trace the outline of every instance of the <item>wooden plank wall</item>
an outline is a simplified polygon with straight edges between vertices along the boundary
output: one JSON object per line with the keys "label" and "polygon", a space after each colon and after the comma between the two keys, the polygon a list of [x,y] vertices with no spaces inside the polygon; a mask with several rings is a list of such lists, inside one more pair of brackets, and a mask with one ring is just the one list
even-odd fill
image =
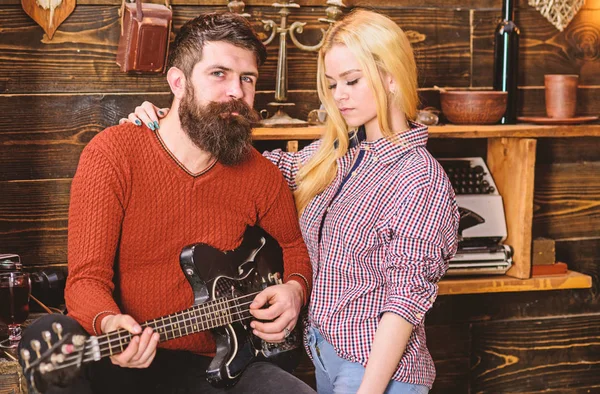
{"label": "wooden plank wall", "polygon": [[[121,74],[114,62],[119,33],[118,0],[79,0],[74,13],[58,28],[53,40],[47,40],[42,31],[22,10],[18,0],[0,0],[0,223],[0,252],[19,253],[28,267],[65,266],[67,217],[70,185],[82,148],[97,132],[115,123],[145,98],[167,106],[170,97],[163,76],[138,76]],[[556,238],[558,259],[594,277],[594,288],[587,290],[440,297],[428,318],[429,345],[439,371],[433,393],[517,392],[580,393],[600,390],[600,301],[598,283],[600,267],[600,141],[596,138],[545,139],[539,140],[535,192],[534,236]],[[412,33],[420,74],[421,93],[425,105],[439,105],[439,98],[432,87],[484,88],[492,85],[492,34],[500,13],[501,0],[346,0],[349,6],[363,5],[380,10]],[[580,75],[579,114],[600,113],[600,0],[589,0],[564,32],[559,32],[525,1],[520,0],[516,18],[522,32],[520,59],[520,113],[527,115],[544,115],[543,80],[544,73],[575,73]],[[289,99],[297,103],[291,114],[303,118],[318,105],[315,89],[316,55],[289,48]],[[290,20],[308,22],[303,41],[313,44],[320,38],[318,18],[325,15],[324,1],[301,0],[302,9],[294,10]],[[175,29],[201,11],[224,9],[225,1],[173,0]],[[277,41],[270,46],[270,57],[261,71],[256,108],[261,109],[272,100],[275,80]],[[447,142],[432,140],[429,149],[443,157],[455,154],[485,155],[485,140]],[[258,30],[261,18],[279,20],[270,0],[248,1],[247,10]],[[310,369],[304,369],[305,378],[310,380]]]}

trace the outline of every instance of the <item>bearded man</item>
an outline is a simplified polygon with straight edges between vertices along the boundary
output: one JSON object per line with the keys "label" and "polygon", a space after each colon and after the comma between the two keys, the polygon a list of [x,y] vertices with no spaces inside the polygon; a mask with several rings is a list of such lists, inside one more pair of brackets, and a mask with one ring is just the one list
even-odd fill
{"label": "bearded man", "polygon": [[[194,303],[194,295],[179,265],[179,254],[186,245],[204,243],[222,251],[232,250],[239,246],[247,226],[259,225],[278,241],[284,256],[284,283],[266,288],[254,298],[250,311],[256,319],[251,323],[256,335],[269,342],[281,341],[297,323],[300,309],[308,301],[311,283],[311,269],[307,252],[301,237],[292,196],[278,169],[260,155],[251,145],[251,124],[258,118],[252,108],[259,65],[265,61],[266,50],[246,20],[230,13],[203,14],[182,27],[171,49],[167,79],[174,97],[169,114],[148,132],[141,132],[131,123],[109,128],[98,134],[84,149],[72,184],[68,241],[69,274],[65,293],[68,313],[92,335],[124,329],[136,336],[123,352],[110,358],[112,363],[95,362],[83,376],[90,386],[78,386],[75,392],[99,392],[222,393],[206,382],[204,372],[215,351],[215,343],[210,333],[198,333],[158,344],[160,334],[147,327],[143,331],[139,323],[186,309]],[[313,392],[308,386],[273,364],[262,362],[251,364],[231,392],[290,393]]]}

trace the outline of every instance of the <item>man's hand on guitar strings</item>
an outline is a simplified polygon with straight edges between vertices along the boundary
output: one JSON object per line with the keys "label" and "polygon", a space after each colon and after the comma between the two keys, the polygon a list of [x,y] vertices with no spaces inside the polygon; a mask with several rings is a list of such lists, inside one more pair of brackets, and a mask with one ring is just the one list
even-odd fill
{"label": "man's hand on guitar strings", "polygon": [[[287,336],[287,332],[291,331],[295,327],[302,306],[303,294],[303,288],[298,282],[291,280],[287,283],[268,287],[256,296],[250,307],[250,312],[257,320],[252,321],[251,325],[254,334],[265,341],[274,343],[283,342]],[[260,309],[265,305],[269,304],[267,309]]]}
{"label": "man's hand on guitar strings", "polygon": [[142,331],[141,327],[131,316],[121,314],[117,315],[109,315],[103,318],[101,324],[102,333],[106,333],[120,329],[124,329],[135,335],[123,353],[110,357],[113,364],[128,368],[147,368],[151,363],[155,357],[157,345],[160,337],[158,333],[153,333],[152,328],[148,327]]}

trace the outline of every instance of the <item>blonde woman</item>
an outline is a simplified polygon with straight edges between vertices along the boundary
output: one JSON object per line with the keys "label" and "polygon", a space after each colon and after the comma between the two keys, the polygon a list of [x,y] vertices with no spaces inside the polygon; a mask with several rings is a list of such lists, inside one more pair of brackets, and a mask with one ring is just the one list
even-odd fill
{"label": "blonde woman", "polygon": [[[280,168],[295,195],[303,237],[310,253],[314,279],[305,338],[308,351],[315,365],[318,392],[322,394],[369,393],[428,393],[435,379],[435,367],[426,345],[424,318],[437,296],[437,283],[446,271],[448,261],[456,251],[459,215],[451,186],[442,168],[426,149],[428,128],[414,122],[418,105],[416,64],[411,46],[404,32],[389,18],[371,11],[355,10],[333,26],[328,33],[318,58],[318,94],[328,113],[326,130],[322,138],[295,154],[277,150],[263,154]],[[129,117],[130,121],[155,122],[157,108],[146,102]],[[255,320],[256,333],[268,332],[273,329]]]}

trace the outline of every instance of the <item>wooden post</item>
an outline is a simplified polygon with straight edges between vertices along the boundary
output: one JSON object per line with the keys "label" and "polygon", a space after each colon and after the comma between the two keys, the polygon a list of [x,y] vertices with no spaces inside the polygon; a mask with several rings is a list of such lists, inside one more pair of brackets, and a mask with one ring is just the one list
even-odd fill
{"label": "wooden post", "polygon": [[507,231],[508,235],[505,243],[513,247],[514,252],[513,259],[513,266],[506,275],[522,279],[529,278],[531,274],[531,256],[532,234],[533,203],[536,149],[536,140],[527,138],[488,138],[488,145],[487,163],[495,182],[502,197],[507,224]]}
{"label": "wooden post", "polygon": [[288,142],[287,140],[286,148],[287,152],[297,152],[298,150],[298,140],[289,140]]}

